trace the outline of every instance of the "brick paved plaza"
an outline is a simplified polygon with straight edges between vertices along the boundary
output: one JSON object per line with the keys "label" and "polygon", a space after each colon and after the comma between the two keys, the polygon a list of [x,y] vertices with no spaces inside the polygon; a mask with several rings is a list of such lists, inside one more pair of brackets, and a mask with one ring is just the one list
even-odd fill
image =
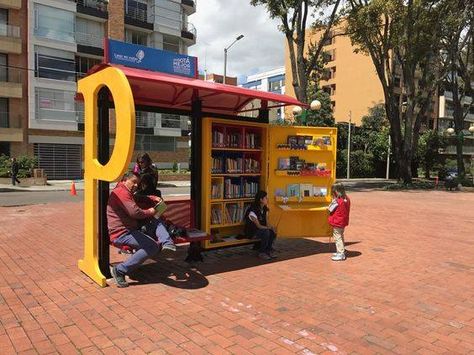
{"label": "brick paved plaza", "polygon": [[[205,262],[192,270],[183,262],[184,250],[178,252],[176,259],[147,264],[134,277],[131,287],[121,290],[113,286],[101,289],[77,269],[77,261],[82,255],[82,202],[21,207],[0,208],[0,354],[96,353],[101,354],[189,353],[238,354],[394,353],[404,354],[421,353],[474,354],[474,193],[369,191],[352,193],[351,224],[347,230],[348,260],[341,263],[332,262],[329,255],[335,250],[328,240],[295,239],[279,241],[280,257],[271,263],[259,261],[247,247],[207,253]],[[119,261],[121,257],[112,249],[113,261]]]}

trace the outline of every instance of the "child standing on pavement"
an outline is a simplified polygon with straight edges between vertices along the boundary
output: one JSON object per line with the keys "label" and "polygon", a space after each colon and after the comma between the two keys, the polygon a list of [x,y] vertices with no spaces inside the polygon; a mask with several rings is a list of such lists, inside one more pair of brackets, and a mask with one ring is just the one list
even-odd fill
{"label": "child standing on pavement", "polygon": [[329,212],[328,222],[333,228],[333,239],[334,237],[337,252],[330,258],[334,261],[342,261],[346,259],[344,241],[344,233],[345,227],[349,224],[350,204],[350,200],[346,193],[343,185],[339,183],[332,186],[333,199],[328,208]]}

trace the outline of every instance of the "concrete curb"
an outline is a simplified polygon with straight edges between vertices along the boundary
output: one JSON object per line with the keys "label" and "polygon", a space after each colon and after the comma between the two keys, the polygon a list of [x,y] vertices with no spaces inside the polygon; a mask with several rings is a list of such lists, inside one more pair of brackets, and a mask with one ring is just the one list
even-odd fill
{"label": "concrete curb", "polygon": [[[4,184],[0,184],[0,193],[5,192],[35,192],[58,191],[70,191],[71,186],[71,182],[67,183],[59,183],[57,185],[53,182],[48,185],[42,186],[27,186],[29,187],[13,186]],[[158,183],[158,188],[171,188],[186,187],[190,187],[191,185],[189,181],[177,181],[175,182],[172,181],[168,182]],[[82,181],[78,182],[75,182],[76,191],[83,191],[84,189],[83,182]]]}

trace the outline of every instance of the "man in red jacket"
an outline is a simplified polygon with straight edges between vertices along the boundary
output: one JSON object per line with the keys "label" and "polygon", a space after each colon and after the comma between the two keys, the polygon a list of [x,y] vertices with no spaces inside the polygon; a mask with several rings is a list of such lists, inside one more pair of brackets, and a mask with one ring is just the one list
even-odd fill
{"label": "man in red jacket", "polygon": [[154,257],[158,253],[160,249],[157,243],[151,238],[147,236],[139,230],[138,221],[143,220],[153,217],[156,213],[154,208],[143,209],[138,206],[134,199],[133,193],[137,190],[140,181],[140,177],[132,172],[128,172],[124,177],[122,182],[119,182],[111,193],[109,197],[107,209],[107,216],[109,237],[112,244],[118,247],[126,245],[137,251],[124,262],[117,265],[112,268],[112,275],[118,287],[127,287],[128,285],[125,276],[140,266],[146,259]]}

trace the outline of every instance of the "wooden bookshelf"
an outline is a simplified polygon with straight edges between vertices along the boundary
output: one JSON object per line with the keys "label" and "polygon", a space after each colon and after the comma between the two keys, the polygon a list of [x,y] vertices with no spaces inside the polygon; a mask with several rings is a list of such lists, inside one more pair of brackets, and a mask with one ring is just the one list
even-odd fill
{"label": "wooden bookshelf", "polygon": [[[201,217],[201,228],[212,236],[210,241],[205,241],[203,247],[206,249],[253,243],[255,240],[245,239],[237,239],[236,236],[244,237],[244,220],[245,210],[253,200],[256,193],[259,189],[265,189],[267,170],[267,125],[250,122],[239,122],[213,118],[204,118],[202,122],[202,130],[203,134],[202,149],[203,173],[202,177],[203,187],[203,205]],[[220,214],[222,218],[216,218]]]}

